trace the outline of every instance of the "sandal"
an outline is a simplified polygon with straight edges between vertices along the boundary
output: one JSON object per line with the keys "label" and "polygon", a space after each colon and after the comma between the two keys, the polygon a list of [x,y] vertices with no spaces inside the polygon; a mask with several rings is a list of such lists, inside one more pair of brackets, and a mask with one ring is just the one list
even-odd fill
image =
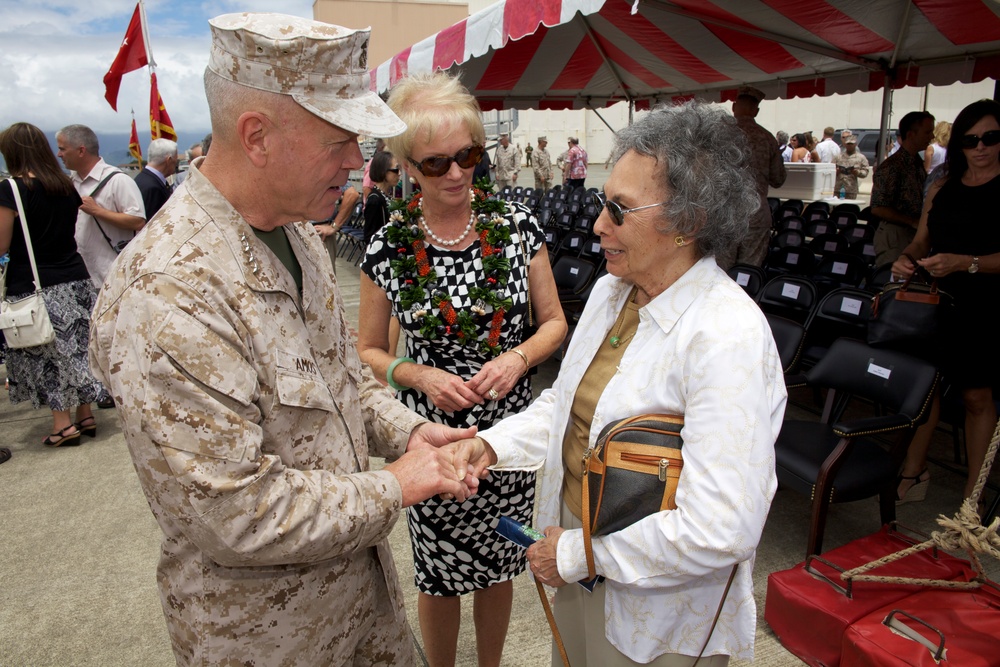
{"label": "sandal", "polygon": [[4,463],[9,460],[12,456],[11,450],[9,448],[3,447],[0,450],[0,464]]}
{"label": "sandal", "polygon": [[69,446],[76,446],[80,445],[81,432],[77,430],[67,435],[66,431],[70,429],[76,429],[75,423],[70,425],[57,432],[51,434],[43,440],[42,444],[50,447]]}
{"label": "sandal", "polygon": [[97,432],[96,421],[95,417],[91,416],[74,423],[80,433],[84,435],[95,439]]}
{"label": "sandal", "polygon": [[[909,476],[899,475],[897,478],[897,497],[896,504],[899,505],[910,502],[917,502],[925,500],[930,478],[929,471],[925,468],[916,476]],[[905,482],[912,482],[904,491],[903,486]]]}

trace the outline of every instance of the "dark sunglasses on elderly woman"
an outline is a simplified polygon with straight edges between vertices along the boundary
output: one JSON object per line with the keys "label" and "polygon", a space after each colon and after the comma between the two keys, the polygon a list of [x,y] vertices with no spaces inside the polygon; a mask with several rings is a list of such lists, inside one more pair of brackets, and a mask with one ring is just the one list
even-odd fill
{"label": "dark sunglasses on elderly woman", "polygon": [[991,147],[1000,144],[1000,130],[992,130],[984,133],[981,137],[977,135],[969,134],[962,136],[960,141],[962,149],[975,149],[981,140],[986,147]]}
{"label": "dark sunglasses on elderly woman", "polygon": [[480,162],[485,150],[481,145],[473,144],[450,157],[446,156],[436,156],[425,158],[418,163],[411,158],[407,158],[418,170],[423,175],[429,177],[437,177],[445,175],[451,167],[452,162],[457,163],[460,168],[465,169],[474,167]]}
{"label": "dark sunglasses on elderly woman", "polygon": [[616,226],[622,226],[624,222],[624,216],[629,213],[640,210],[666,205],[670,202],[663,202],[626,209],[623,209],[620,204],[607,198],[605,194],[595,192],[593,195],[593,201],[597,206],[599,211],[607,209],[612,220]]}

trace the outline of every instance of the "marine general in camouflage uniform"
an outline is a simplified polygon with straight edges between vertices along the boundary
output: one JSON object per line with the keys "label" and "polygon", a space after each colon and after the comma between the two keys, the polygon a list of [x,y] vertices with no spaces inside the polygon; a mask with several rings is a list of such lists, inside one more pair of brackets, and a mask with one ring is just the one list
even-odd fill
{"label": "marine general in camouflage uniform", "polygon": [[[92,321],[90,363],[117,399],[123,429],[142,487],[164,535],[158,573],[159,589],[178,665],[411,665],[414,657],[396,574],[386,539],[403,507],[441,492],[466,497],[465,466],[434,446],[471,433],[431,424],[401,406],[359,362],[324,245],[307,220],[328,218],[351,169],[363,166],[356,135],[390,136],[406,127],[368,88],[366,50],[369,33],[273,14],[230,14],[211,20],[213,44],[205,83],[215,137],[210,156],[195,161],[185,182],[145,230],[129,244],[103,288]],[[395,459],[381,471],[370,471],[369,454]]]}
{"label": "marine general in camouflage uniform", "polygon": [[544,192],[552,187],[552,177],[553,173],[551,156],[547,150],[547,138],[543,136],[538,138],[538,147],[533,156],[533,167],[535,182],[535,189],[540,189]]}

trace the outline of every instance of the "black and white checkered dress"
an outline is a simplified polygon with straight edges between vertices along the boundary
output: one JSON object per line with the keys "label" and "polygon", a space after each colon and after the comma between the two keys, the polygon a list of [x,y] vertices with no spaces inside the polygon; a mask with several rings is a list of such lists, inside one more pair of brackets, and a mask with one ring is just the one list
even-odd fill
{"label": "black and white checkered dress", "polygon": [[[414,557],[416,585],[421,592],[443,596],[460,595],[513,578],[524,569],[523,550],[493,532],[501,515],[523,523],[530,522],[534,498],[535,472],[513,471],[500,473],[492,472],[474,497],[461,504],[434,498],[410,508],[407,514]],[[374,235],[361,269],[386,293],[405,336],[406,355],[425,365],[437,367],[469,380],[490,357],[448,335],[430,341],[422,335],[416,311],[423,309],[438,316],[438,309],[428,301],[400,313],[399,296],[400,282],[394,275],[389,263],[397,257],[397,249],[387,241],[385,227]],[[514,306],[505,314],[499,344],[505,351],[523,342],[528,319],[527,265],[521,245],[530,258],[543,246],[544,238],[537,222],[523,206],[511,203],[507,218],[512,238],[503,251],[511,265],[506,296],[511,298]],[[484,429],[508,415],[522,411],[531,401],[530,383],[525,376],[504,398],[452,414],[439,411],[425,394],[412,389],[397,393],[400,400],[408,407],[433,421],[459,427],[475,424]],[[454,309],[467,311],[471,305],[468,289],[484,281],[480,243],[459,251],[443,249],[426,243],[428,262],[439,277],[434,289],[449,293]],[[494,311],[487,305],[485,315],[475,317],[480,341],[488,336]]]}

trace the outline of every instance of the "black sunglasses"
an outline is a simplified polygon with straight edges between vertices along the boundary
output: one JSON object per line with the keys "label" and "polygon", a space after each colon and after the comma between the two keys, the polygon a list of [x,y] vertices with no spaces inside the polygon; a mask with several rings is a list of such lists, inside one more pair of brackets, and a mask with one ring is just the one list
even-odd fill
{"label": "black sunglasses", "polygon": [[616,226],[622,226],[624,222],[624,216],[629,213],[640,210],[666,205],[670,202],[663,202],[626,209],[623,209],[620,204],[607,198],[605,194],[595,192],[593,195],[593,201],[597,206],[599,211],[606,209],[609,213],[612,220]]}
{"label": "black sunglasses", "polygon": [[973,149],[977,147],[980,141],[987,147],[995,146],[1000,143],[1000,130],[993,130],[985,132],[982,136],[970,134],[965,135],[961,137],[960,144],[963,149]]}
{"label": "black sunglasses", "polygon": [[425,158],[418,163],[411,158],[407,158],[418,170],[422,175],[430,177],[438,177],[447,173],[454,161],[460,168],[465,169],[475,167],[481,159],[485,150],[481,145],[473,144],[450,157],[446,156],[436,156]]}
{"label": "black sunglasses", "polygon": [[400,173],[400,168],[398,167],[394,167],[396,168],[389,168],[385,170],[388,172],[392,172],[398,174]]}

